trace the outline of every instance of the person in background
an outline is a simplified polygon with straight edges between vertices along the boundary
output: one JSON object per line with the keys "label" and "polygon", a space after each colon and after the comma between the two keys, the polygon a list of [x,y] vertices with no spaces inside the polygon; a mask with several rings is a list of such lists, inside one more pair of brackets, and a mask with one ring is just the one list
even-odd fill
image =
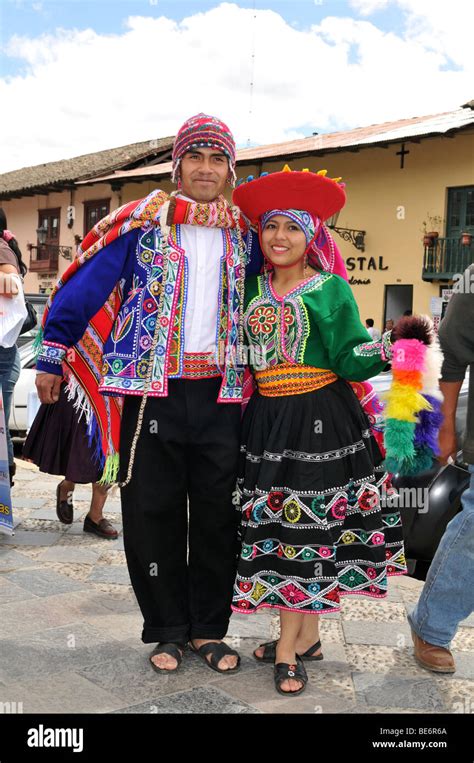
{"label": "person in background", "polygon": [[[393,329],[395,324],[394,323],[393,319],[387,319],[386,322],[385,327],[383,332],[388,331]],[[383,370],[385,372],[390,371],[392,367],[390,361],[385,367]]]}
{"label": "person in background", "polygon": [[[108,489],[97,482],[102,472],[94,462],[88,440],[86,421],[84,416],[80,416],[68,394],[66,381],[62,379],[60,387],[58,401],[51,405],[42,403],[38,410],[23,447],[23,458],[36,464],[43,473],[66,476],[56,487],[56,513],[62,524],[73,524],[74,510],[72,498],[75,484],[92,484],[92,497],[90,509],[84,520],[83,531],[94,534],[102,538],[113,540],[118,537],[118,532],[109,520],[103,517],[103,510],[107,497]],[[80,237],[75,235],[76,247],[80,242]]]}
{"label": "person in background", "polygon": [[82,238],[77,233],[74,237],[74,241],[75,257],[78,256],[78,251],[80,246],[82,242]]}
{"label": "person in background", "polygon": [[[10,416],[13,391],[20,374],[21,368],[18,348],[15,343],[12,347],[0,347],[0,381],[2,390],[7,442],[10,482],[12,488],[14,484],[13,478],[16,472],[16,466],[14,458],[14,451],[8,424]],[[7,298],[13,297],[17,291],[12,291],[11,274],[17,274],[24,278],[28,270],[24,262],[16,239],[13,233],[8,230],[5,211],[0,207],[0,293]]]}
{"label": "person in background", "polygon": [[374,328],[374,321],[372,318],[368,318],[365,322],[366,327],[368,332],[371,337],[372,341],[379,341],[381,338],[381,333],[378,329]]}
{"label": "person in background", "polygon": [[461,497],[462,509],[448,524],[431,564],[417,605],[408,617],[414,644],[414,657],[417,663],[428,670],[441,673],[454,673],[456,669],[454,659],[449,647],[460,622],[474,611],[474,588],[472,584],[472,573],[474,562],[474,293],[462,289],[461,284],[474,284],[474,264],[464,272],[464,277],[454,289],[444,318],[440,324],[438,335],[444,358],[441,374],[440,387],[444,397],[442,408],[444,420],[439,432],[440,462],[447,463],[449,458],[456,459],[457,449],[455,416],[459,394],[468,365],[470,370],[467,417],[462,459],[467,463],[471,477],[469,486]]}

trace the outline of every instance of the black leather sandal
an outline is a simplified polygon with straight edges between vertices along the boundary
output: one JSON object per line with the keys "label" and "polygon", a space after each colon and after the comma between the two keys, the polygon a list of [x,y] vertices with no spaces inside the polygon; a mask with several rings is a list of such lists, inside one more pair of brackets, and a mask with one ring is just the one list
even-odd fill
{"label": "black leather sandal", "polygon": [[[163,642],[158,644],[149,656],[149,660],[152,667],[156,672],[165,674],[175,672],[178,670],[182,661],[182,653],[184,652],[185,646],[180,644],[169,642]],[[176,667],[168,669],[165,668],[161,668],[154,664],[151,658],[156,655],[164,653],[176,659],[177,663]]]}
{"label": "black leather sandal", "polygon": [[[189,643],[190,649],[212,669],[220,673],[226,674],[235,673],[240,670],[240,657],[238,653],[223,642],[208,642],[204,644],[199,648],[194,647],[191,641]],[[228,655],[237,657],[237,663],[235,667],[230,669],[222,669],[217,666],[223,657]],[[207,655],[211,655],[211,659],[207,660]]]}
{"label": "black leather sandal", "polygon": [[[264,652],[262,656],[257,656],[254,650],[253,654],[254,658],[259,662],[274,663],[276,658],[276,646],[279,640],[274,640],[272,641],[261,644],[258,648],[264,647]],[[323,659],[323,654],[315,655],[314,652],[321,648],[321,642],[319,639],[315,644],[308,648],[308,650],[303,654],[298,656],[305,661],[311,662],[312,661],[319,661]]]}
{"label": "black leather sandal", "polygon": [[[281,695],[285,695],[294,696],[300,694],[305,690],[308,678],[303,662],[297,654],[297,664],[277,663],[274,667],[274,677],[275,687]],[[281,689],[281,686],[284,681],[290,679],[297,680],[302,683],[300,689],[287,691]]]}

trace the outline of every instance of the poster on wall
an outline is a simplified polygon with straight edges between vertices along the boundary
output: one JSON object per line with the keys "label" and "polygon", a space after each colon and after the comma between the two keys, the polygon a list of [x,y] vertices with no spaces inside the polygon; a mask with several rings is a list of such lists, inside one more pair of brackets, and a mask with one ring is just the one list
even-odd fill
{"label": "poster on wall", "polygon": [[430,301],[430,309],[432,317],[434,329],[435,333],[438,333],[440,321],[442,316],[444,300],[440,297],[432,297]]}
{"label": "poster on wall", "polygon": [[0,532],[10,536],[14,535],[13,526],[13,520],[9,468],[5,417],[4,412],[2,391],[0,386]]}

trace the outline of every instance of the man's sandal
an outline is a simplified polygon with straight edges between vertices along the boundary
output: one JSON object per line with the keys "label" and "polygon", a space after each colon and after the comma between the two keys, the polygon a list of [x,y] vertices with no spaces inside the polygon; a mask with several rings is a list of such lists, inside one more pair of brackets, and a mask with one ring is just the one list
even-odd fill
{"label": "man's sandal", "polygon": [[[149,656],[149,660],[152,667],[156,672],[166,674],[177,671],[182,661],[182,653],[185,649],[184,645],[168,642],[163,642],[158,644]],[[164,653],[176,659],[177,663],[176,667],[167,669],[168,668],[161,668],[153,663],[151,658],[156,655]]]}
{"label": "man's sandal", "polygon": [[[261,644],[258,648],[264,648],[264,652],[262,656],[258,656],[254,650],[253,654],[254,658],[259,662],[274,663],[276,658],[276,646],[279,640],[274,640],[272,641]],[[321,643],[319,639],[315,644],[310,647],[304,654],[298,656],[305,661],[311,662],[312,661],[318,661],[323,659],[323,654],[315,655],[314,652],[321,648]]]}
{"label": "man's sandal", "polygon": [[[189,643],[190,649],[212,669],[220,673],[228,674],[238,672],[240,669],[240,657],[238,653],[223,642],[207,642],[198,648],[194,647],[191,641]],[[237,656],[237,663],[234,668],[224,669],[218,667],[219,663],[224,656]],[[211,655],[211,659],[207,660],[207,655]]]}
{"label": "man's sandal", "polygon": [[[274,667],[274,677],[275,687],[280,694],[294,696],[301,693],[305,690],[308,678],[303,662],[297,654],[297,664],[277,663]],[[281,688],[282,683],[290,679],[297,680],[302,684],[299,689],[286,691]]]}

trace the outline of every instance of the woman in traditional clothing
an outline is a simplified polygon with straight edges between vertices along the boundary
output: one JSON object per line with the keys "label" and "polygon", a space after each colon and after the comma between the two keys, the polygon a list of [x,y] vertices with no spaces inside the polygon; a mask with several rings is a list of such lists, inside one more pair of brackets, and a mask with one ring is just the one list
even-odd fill
{"label": "woman in traditional clothing", "polygon": [[265,272],[245,280],[244,327],[249,349],[248,363],[258,387],[247,405],[243,421],[240,472],[237,486],[238,508],[242,513],[240,554],[231,609],[240,613],[252,613],[264,606],[280,609],[281,638],[261,645],[254,653],[256,660],[274,663],[275,686],[281,694],[300,694],[308,680],[303,661],[323,659],[319,637],[319,616],[340,610],[341,597],[352,593],[381,599],[387,596],[387,576],[407,574],[400,514],[394,507],[383,508],[382,494],[391,492],[390,475],[384,468],[379,436],[359,400],[363,398],[364,381],[382,372],[392,354],[390,330],[374,342],[361,322],[342,258],[323,221],[343,207],[345,200],[344,183],[325,177],[325,173],[291,172],[288,168],[237,186],[232,199],[257,228],[265,260]]}
{"label": "woman in traditional clothing", "polygon": [[53,404],[41,404],[29,431],[23,447],[22,456],[25,460],[35,463],[41,472],[56,475],[66,475],[56,486],[56,514],[61,523],[69,525],[73,523],[74,515],[73,496],[75,485],[92,483],[92,497],[89,511],[84,519],[83,530],[108,540],[115,540],[118,536],[118,532],[111,522],[102,515],[109,489],[99,482],[102,470],[94,460],[93,451],[88,442],[87,424],[68,397],[67,383],[63,380],[60,387],[58,400]]}
{"label": "woman in traditional clothing", "polygon": [[73,523],[74,517],[73,492],[76,484],[92,484],[92,497],[89,512],[84,518],[83,531],[108,540],[115,540],[118,536],[118,532],[111,522],[102,515],[108,493],[108,487],[100,483],[102,468],[94,459],[94,451],[87,429],[86,418],[71,398],[67,383],[63,377],[59,390],[58,400],[53,404],[41,403],[23,446],[22,457],[38,466],[41,472],[56,475],[66,475],[56,487],[56,514],[61,523],[69,525]]}

